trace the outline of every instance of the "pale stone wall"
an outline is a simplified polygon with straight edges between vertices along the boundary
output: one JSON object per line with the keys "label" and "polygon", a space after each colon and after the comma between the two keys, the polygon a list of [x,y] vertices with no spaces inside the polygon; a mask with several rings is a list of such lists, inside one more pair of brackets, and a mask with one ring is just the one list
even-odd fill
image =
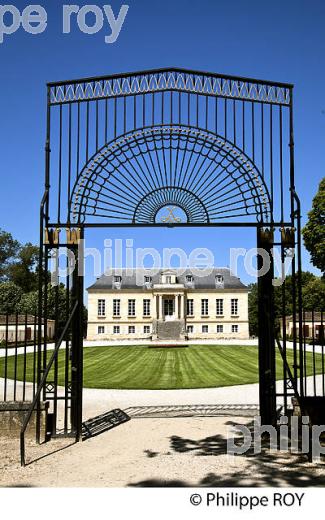
{"label": "pale stone wall", "polygon": [[[187,326],[193,326],[193,333],[188,334],[189,339],[210,339],[214,337],[218,339],[226,338],[230,339],[247,339],[249,336],[248,313],[248,292],[241,290],[208,290],[203,293],[196,291],[187,290],[187,298],[193,299],[194,317],[187,316],[186,321]],[[201,316],[201,299],[208,299],[208,316]],[[231,299],[238,299],[238,315],[231,316]],[[223,315],[217,315],[216,313],[216,299],[223,299]],[[208,325],[208,333],[202,333],[202,325]],[[217,332],[217,325],[223,325],[223,332]],[[238,332],[232,332],[232,325],[238,325]]]}
{"label": "pale stone wall", "polygon": [[[155,302],[152,291],[134,291],[115,290],[113,291],[103,291],[89,292],[88,297],[88,320],[87,339],[91,340],[112,339],[148,339],[151,337],[153,328],[153,319],[155,315]],[[98,308],[98,299],[105,299],[106,317],[99,317],[97,312]],[[120,317],[113,317],[113,299],[120,299]],[[128,316],[128,299],[135,299],[135,317]],[[151,315],[148,317],[143,316],[143,300],[150,300],[150,305]],[[120,334],[114,334],[113,331],[114,326],[120,326]],[[103,325],[104,329],[104,334],[98,334],[98,327]],[[129,326],[135,326],[135,333],[129,333]],[[150,326],[150,333],[144,333],[144,326]]]}
{"label": "pale stone wall", "polygon": [[[19,324],[16,329],[16,325],[8,325],[8,329],[5,325],[0,325],[0,342],[8,340],[9,343],[17,341],[20,342],[25,340],[26,332],[27,328],[27,340],[31,341],[35,339],[35,333],[38,338],[38,324],[35,328],[33,324],[28,324],[26,328],[24,324]],[[47,336],[49,339],[53,339],[55,330],[55,323],[53,320],[49,320],[47,326]],[[41,327],[42,333],[42,337],[44,337],[44,326]]]}
{"label": "pale stone wall", "polygon": [[[183,294],[184,309],[179,310],[180,315],[185,315],[185,328],[192,326],[194,331],[187,334],[189,339],[245,339],[249,338],[248,315],[248,291],[244,289],[229,290],[225,289],[211,289],[203,291],[176,286],[174,293],[172,287],[158,289],[157,286],[150,289],[128,290],[92,289],[88,294],[88,325],[87,340],[98,340],[145,339],[150,339],[154,331],[154,323],[157,318],[157,297],[163,295]],[[150,299],[151,316],[147,317],[143,315],[143,299]],[[120,316],[113,318],[113,299],[120,299]],[[135,299],[135,317],[128,317],[128,299]],[[186,316],[186,298],[193,299],[193,316]],[[98,316],[98,299],[105,299],[105,316]],[[201,316],[201,299],[208,299],[208,316]],[[216,315],[216,298],[223,299],[223,315]],[[231,299],[238,299],[238,315],[231,316]],[[113,333],[114,326],[120,326],[119,333]],[[223,326],[223,332],[217,332],[217,325]],[[202,331],[202,326],[208,326],[208,333]],[[130,325],[136,329],[134,333],[129,332]],[[161,319],[161,299],[158,305]],[[232,326],[238,326],[238,332],[233,331]],[[99,333],[98,327],[103,327],[104,333]],[[145,326],[151,327],[149,332],[144,331]]]}

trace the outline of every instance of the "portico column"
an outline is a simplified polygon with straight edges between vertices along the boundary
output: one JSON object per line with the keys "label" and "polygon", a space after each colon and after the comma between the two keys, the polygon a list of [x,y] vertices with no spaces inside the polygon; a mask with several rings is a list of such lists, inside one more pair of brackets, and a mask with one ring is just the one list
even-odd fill
{"label": "portico column", "polygon": [[179,296],[177,293],[175,296],[175,318],[178,319],[179,319]]}
{"label": "portico column", "polygon": [[155,300],[155,305],[156,319],[159,319],[159,295],[156,295]]}
{"label": "portico column", "polygon": [[160,319],[164,320],[162,319],[164,319],[164,315],[163,300],[163,295],[159,295],[160,301],[160,310],[161,308],[160,315]]}
{"label": "portico column", "polygon": [[180,319],[184,319],[184,294],[182,294],[180,298]]}

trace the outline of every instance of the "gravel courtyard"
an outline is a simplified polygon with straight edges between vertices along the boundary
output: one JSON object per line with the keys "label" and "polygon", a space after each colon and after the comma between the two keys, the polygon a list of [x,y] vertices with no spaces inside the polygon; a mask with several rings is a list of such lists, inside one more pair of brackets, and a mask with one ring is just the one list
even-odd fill
{"label": "gravel courtyard", "polygon": [[249,424],[252,420],[247,417],[185,417],[181,418],[134,418],[84,442],[75,444],[68,440],[54,440],[42,446],[27,445],[28,466],[22,469],[19,464],[19,446],[17,440],[0,439],[0,486],[39,487],[114,487],[137,486],[143,487],[168,486],[323,486],[325,482],[325,464],[308,463],[300,456],[266,451],[259,455],[250,453],[233,457],[226,454],[226,438],[227,428],[232,424]]}

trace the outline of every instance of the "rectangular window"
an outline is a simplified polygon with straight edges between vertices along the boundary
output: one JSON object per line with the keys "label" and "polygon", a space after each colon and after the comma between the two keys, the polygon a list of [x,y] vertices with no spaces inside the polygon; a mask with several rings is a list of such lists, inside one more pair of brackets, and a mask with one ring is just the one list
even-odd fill
{"label": "rectangular window", "polygon": [[166,284],[171,284],[172,279],[171,276],[166,276]]}
{"label": "rectangular window", "polygon": [[223,299],[216,299],[216,315],[223,315],[224,312],[223,307]]}
{"label": "rectangular window", "polygon": [[114,283],[121,283],[122,279],[122,277],[120,276],[114,276]]}
{"label": "rectangular window", "polygon": [[113,333],[115,334],[119,334],[120,332],[120,326],[113,326]]}
{"label": "rectangular window", "polygon": [[208,333],[208,325],[202,325],[202,333]]}
{"label": "rectangular window", "polygon": [[98,316],[105,316],[106,314],[106,312],[105,299],[98,299]]}
{"label": "rectangular window", "polygon": [[231,315],[238,315],[238,299],[231,299]]}
{"label": "rectangular window", "polygon": [[193,331],[194,329],[192,325],[188,325],[187,328],[187,333],[193,333]]}
{"label": "rectangular window", "polygon": [[232,325],[231,328],[232,333],[238,333],[238,325]]}
{"label": "rectangular window", "polygon": [[131,317],[135,316],[135,299],[129,299],[128,302],[128,316],[132,316]]}
{"label": "rectangular window", "polygon": [[134,334],[135,332],[135,326],[129,326],[128,329],[128,333],[130,334]]}
{"label": "rectangular window", "polygon": [[193,276],[191,275],[187,275],[186,278],[186,282],[189,283],[193,283]]}
{"label": "rectangular window", "polygon": [[150,332],[150,327],[149,325],[145,325],[144,328],[144,334],[149,334]]}
{"label": "rectangular window", "polygon": [[120,300],[118,299],[113,299],[113,316],[120,316]]}
{"label": "rectangular window", "polygon": [[151,276],[146,276],[144,277],[144,281],[146,284],[150,284],[152,281],[152,280]]}
{"label": "rectangular window", "polygon": [[104,326],[98,326],[98,334],[104,334],[105,331]]}
{"label": "rectangular window", "polygon": [[223,325],[217,325],[217,333],[223,333]]}
{"label": "rectangular window", "polygon": [[208,316],[208,299],[202,299],[201,302],[201,315],[204,316]]}
{"label": "rectangular window", "polygon": [[194,314],[194,300],[192,299],[187,299],[187,316],[193,316]]}
{"label": "rectangular window", "polygon": [[143,302],[143,316],[150,316],[151,311],[150,306],[150,299],[144,299]]}

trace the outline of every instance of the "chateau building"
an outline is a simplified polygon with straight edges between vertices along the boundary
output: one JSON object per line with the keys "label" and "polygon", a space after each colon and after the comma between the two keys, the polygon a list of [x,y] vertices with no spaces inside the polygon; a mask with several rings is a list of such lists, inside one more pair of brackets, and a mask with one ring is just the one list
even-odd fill
{"label": "chateau building", "polygon": [[215,268],[208,275],[200,276],[189,270],[171,269],[163,269],[159,271],[120,269],[109,275],[103,274],[88,290],[88,329],[87,340],[147,339],[159,340],[194,339],[245,339],[249,338],[248,315],[248,288],[226,268]]}

